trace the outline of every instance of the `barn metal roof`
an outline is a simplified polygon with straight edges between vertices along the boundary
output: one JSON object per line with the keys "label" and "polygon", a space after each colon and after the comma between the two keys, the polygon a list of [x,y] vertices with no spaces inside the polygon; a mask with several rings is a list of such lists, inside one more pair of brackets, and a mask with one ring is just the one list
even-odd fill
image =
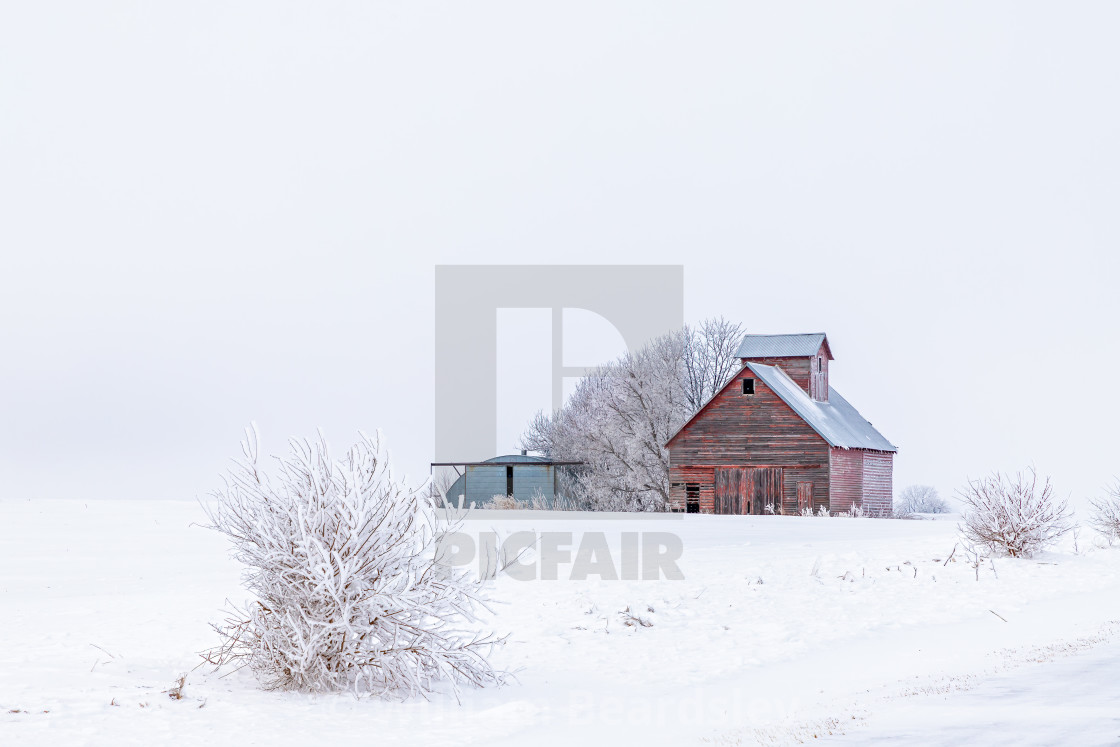
{"label": "barn metal roof", "polygon": [[746,335],[743,339],[737,353],[737,357],[742,358],[790,357],[810,356],[815,355],[827,338],[824,333],[810,333],[808,334]]}
{"label": "barn metal roof", "polygon": [[858,411],[833,389],[829,386],[829,402],[821,402],[814,400],[779,367],[748,362],[749,368],[808,424],[832,446],[846,448],[874,449],[882,451],[897,452],[897,447],[892,444],[860,415]]}

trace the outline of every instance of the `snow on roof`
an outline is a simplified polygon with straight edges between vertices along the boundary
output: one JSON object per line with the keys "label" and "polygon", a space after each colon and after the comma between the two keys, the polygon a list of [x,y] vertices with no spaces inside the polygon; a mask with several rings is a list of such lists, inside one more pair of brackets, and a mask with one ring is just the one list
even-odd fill
{"label": "snow on roof", "polygon": [[521,454],[511,454],[509,455],[504,455],[485,460],[485,462],[497,462],[508,463],[512,462],[523,463],[532,463],[549,462],[547,458],[537,456]]}
{"label": "snow on roof", "polygon": [[747,363],[748,367],[773,391],[833,447],[856,448],[895,452],[898,448],[892,444],[860,415],[858,411],[833,389],[829,386],[829,402],[821,402],[814,400],[780,368],[756,363]]}
{"label": "snow on roof", "polygon": [[813,333],[809,334],[748,335],[744,337],[736,355],[740,358],[788,357],[812,356],[817,353],[827,336],[823,333]]}

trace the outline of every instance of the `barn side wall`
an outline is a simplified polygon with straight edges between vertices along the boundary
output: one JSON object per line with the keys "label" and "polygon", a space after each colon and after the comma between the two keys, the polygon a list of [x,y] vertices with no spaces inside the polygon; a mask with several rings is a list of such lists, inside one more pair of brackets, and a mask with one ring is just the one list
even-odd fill
{"label": "barn side wall", "polygon": [[893,500],[893,453],[868,450],[832,448],[830,452],[831,511],[835,513],[849,510],[854,504],[876,515],[883,515],[891,511]]}
{"label": "barn side wall", "polygon": [[884,515],[891,511],[893,502],[893,454],[888,452],[864,451],[863,456],[863,502],[864,508],[876,514]]}
{"label": "barn side wall", "polygon": [[863,499],[863,451],[835,447],[830,449],[830,512],[847,512],[853,505],[861,504]]}
{"label": "barn side wall", "polygon": [[801,482],[811,483],[813,487],[811,504],[809,508],[814,511],[823,506],[827,508],[829,504],[829,490],[827,452],[822,457],[823,463],[819,465],[801,466],[775,465],[785,467],[783,478],[784,482],[783,487],[784,494],[782,512],[788,514],[796,514],[799,510],[797,495],[797,485]]}
{"label": "barn side wall", "polygon": [[[701,491],[701,511],[709,513],[714,510],[714,467],[784,467],[782,510],[787,513],[797,512],[797,482],[812,482],[814,506],[827,505],[829,498],[828,478],[831,463],[828,444],[753,373],[744,368],[670,444],[670,480],[673,506],[684,507],[685,485],[690,482],[699,482]],[[753,396],[741,394],[743,378],[755,378],[755,392]],[[804,358],[804,382],[808,383],[808,359]]]}

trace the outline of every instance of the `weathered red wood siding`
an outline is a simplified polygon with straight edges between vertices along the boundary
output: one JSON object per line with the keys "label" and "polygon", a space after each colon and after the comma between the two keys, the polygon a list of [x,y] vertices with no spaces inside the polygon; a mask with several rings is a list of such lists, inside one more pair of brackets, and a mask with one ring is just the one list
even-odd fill
{"label": "weathered red wood siding", "polygon": [[[829,381],[828,377],[830,352],[823,341],[816,354],[811,357],[804,356],[786,357],[744,358],[744,362],[749,361],[771,366],[778,366],[811,397],[819,401],[828,401],[828,391]],[[818,358],[820,370],[818,372]]]}
{"label": "weathered red wood siding", "polygon": [[863,481],[863,451],[853,450],[834,447],[830,451],[830,510],[834,512],[844,512],[862,501]]}
{"label": "weathered red wood siding", "polygon": [[875,514],[885,514],[891,510],[893,498],[892,474],[893,470],[893,453],[854,449],[831,448],[830,453],[830,491],[831,511],[835,513],[849,510],[853,505],[857,505]]}
{"label": "weathered red wood siding", "polygon": [[810,371],[810,358],[803,356],[798,357],[776,357],[741,359],[745,362],[749,361],[769,366],[776,366],[780,368],[796,383],[805,391],[809,393]]}
{"label": "weathered red wood siding", "polygon": [[777,511],[782,501],[784,468],[778,467],[718,467],[714,469],[715,487],[715,513],[720,514],[760,515],[768,512],[766,507],[772,507],[771,511]]}
{"label": "weathered red wood siding", "polygon": [[829,362],[823,342],[817,354],[810,362],[810,377],[808,393],[816,401],[828,402],[828,368]]}
{"label": "weathered red wood siding", "polygon": [[[701,485],[701,513],[713,512],[714,467],[783,467],[782,511],[789,513],[797,511],[797,482],[813,482],[813,508],[828,504],[830,456],[828,444],[786,404],[747,369],[742,369],[734,378],[685,429],[670,442],[670,476],[672,501],[675,507],[684,507],[686,483],[693,482]],[[742,378],[755,378],[755,395],[742,395]],[[808,359],[803,357],[805,382],[808,375]]]}
{"label": "weathered red wood siding", "polygon": [[893,454],[888,452],[863,451],[863,507],[877,514],[884,514],[892,510],[893,496]]}
{"label": "weathered red wood siding", "polygon": [[696,484],[700,487],[699,494],[700,512],[705,513],[714,513],[714,468],[710,466],[704,467],[686,466],[682,467],[671,467],[670,502],[673,510],[682,511],[686,510],[686,484]]}

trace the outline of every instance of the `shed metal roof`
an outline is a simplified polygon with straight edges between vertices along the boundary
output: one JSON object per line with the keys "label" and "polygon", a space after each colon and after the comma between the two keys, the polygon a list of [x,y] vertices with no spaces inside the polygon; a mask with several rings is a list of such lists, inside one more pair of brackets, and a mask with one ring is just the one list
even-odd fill
{"label": "shed metal roof", "polygon": [[496,457],[489,459],[483,461],[487,463],[497,462],[506,463],[542,463],[551,461],[546,458],[532,455],[520,454],[511,454]]}
{"label": "shed metal roof", "polygon": [[746,335],[743,339],[737,353],[737,358],[791,357],[810,356],[815,355],[827,338],[824,333],[803,334],[757,335]]}
{"label": "shed metal roof", "polygon": [[749,368],[808,424],[833,447],[870,449],[897,453],[897,447],[892,444],[860,415],[858,411],[833,389],[829,386],[829,402],[821,402],[814,400],[779,367],[747,362]]}
{"label": "shed metal roof", "polygon": [[433,462],[429,464],[433,467],[469,467],[492,466],[511,466],[519,464],[533,464],[545,466],[567,466],[584,464],[577,461],[555,460],[546,457],[518,454],[512,454],[492,458],[479,462],[462,461],[458,462]]}

